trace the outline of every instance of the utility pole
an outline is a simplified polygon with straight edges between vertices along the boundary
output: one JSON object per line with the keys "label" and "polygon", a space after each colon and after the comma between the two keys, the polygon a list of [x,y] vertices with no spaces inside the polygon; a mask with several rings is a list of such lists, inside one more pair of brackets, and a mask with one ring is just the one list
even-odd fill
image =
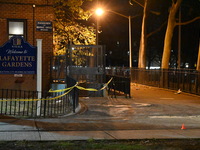
{"label": "utility pole", "polygon": [[[177,61],[178,65],[179,66],[177,66],[179,70],[181,67],[181,24],[180,26],[179,24],[178,36],[178,63]],[[180,25],[181,21],[181,6],[179,9],[179,23]]]}

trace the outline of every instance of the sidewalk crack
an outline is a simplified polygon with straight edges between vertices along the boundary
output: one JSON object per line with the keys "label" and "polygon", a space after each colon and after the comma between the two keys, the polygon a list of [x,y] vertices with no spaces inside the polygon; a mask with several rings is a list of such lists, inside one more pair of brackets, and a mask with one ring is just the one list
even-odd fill
{"label": "sidewalk crack", "polygon": [[37,125],[37,120],[36,122],[34,118],[34,121],[35,127],[38,133],[40,141],[42,140],[40,131],[38,126]]}
{"label": "sidewalk crack", "polygon": [[102,131],[114,139],[118,140],[117,139],[117,138],[113,136],[113,135],[106,131]]}

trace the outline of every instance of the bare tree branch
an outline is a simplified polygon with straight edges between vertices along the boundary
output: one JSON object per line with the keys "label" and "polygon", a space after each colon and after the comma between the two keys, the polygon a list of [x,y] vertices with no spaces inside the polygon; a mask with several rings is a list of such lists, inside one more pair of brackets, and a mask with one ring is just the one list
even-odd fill
{"label": "bare tree branch", "polygon": [[133,1],[139,5],[140,6],[144,8],[144,6],[140,3],[135,0],[129,0],[130,5],[133,5],[132,1]]}
{"label": "bare tree branch", "polygon": [[[129,0],[129,4],[132,5],[133,5],[132,1],[139,5],[140,6],[144,8],[144,5],[143,5],[135,0]],[[156,15],[160,15],[160,12],[158,12],[150,10],[151,13]]]}
{"label": "bare tree branch", "polygon": [[186,25],[191,23],[199,19],[200,19],[200,16],[197,17],[191,20],[185,22],[179,23],[177,21],[176,25]]}
{"label": "bare tree branch", "polygon": [[147,39],[148,38],[154,34],[160,31],[164,26],[165,24],[166,26],[167,21],[165,21],[159,28],[152,32],[147,35]]}

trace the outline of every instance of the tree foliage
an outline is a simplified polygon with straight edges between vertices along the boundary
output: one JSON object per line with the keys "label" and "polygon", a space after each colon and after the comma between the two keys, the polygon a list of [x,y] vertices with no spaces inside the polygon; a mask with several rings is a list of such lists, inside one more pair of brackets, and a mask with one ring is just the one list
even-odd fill
{"label": "tree foliage", "polygon": [[96,35],[95,33],[95,29],[93,26],[89,25],[87,20],[91,17],[92,13],[92,11],[87,8],[85,4],[86,4],[92,1],[93,0],[55,0],[54,8],[55,14],[54,35],[54,55],[62,55],[66,52],[66,48],[69,43],[79,45],[91,45],[95,44],[95,39]]}

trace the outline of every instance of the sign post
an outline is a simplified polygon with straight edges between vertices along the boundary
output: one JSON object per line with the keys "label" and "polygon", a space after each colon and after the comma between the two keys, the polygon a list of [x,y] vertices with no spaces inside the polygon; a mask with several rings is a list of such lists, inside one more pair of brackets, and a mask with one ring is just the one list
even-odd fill
{"label": "sign post", "polygon": [[[41,99],[42,97],[42,39],[37,39],[37,87],[38,95],[38,99]],[[38,100],[37,103],[37,116],[40,116],[41,110],[41,100]]]}

